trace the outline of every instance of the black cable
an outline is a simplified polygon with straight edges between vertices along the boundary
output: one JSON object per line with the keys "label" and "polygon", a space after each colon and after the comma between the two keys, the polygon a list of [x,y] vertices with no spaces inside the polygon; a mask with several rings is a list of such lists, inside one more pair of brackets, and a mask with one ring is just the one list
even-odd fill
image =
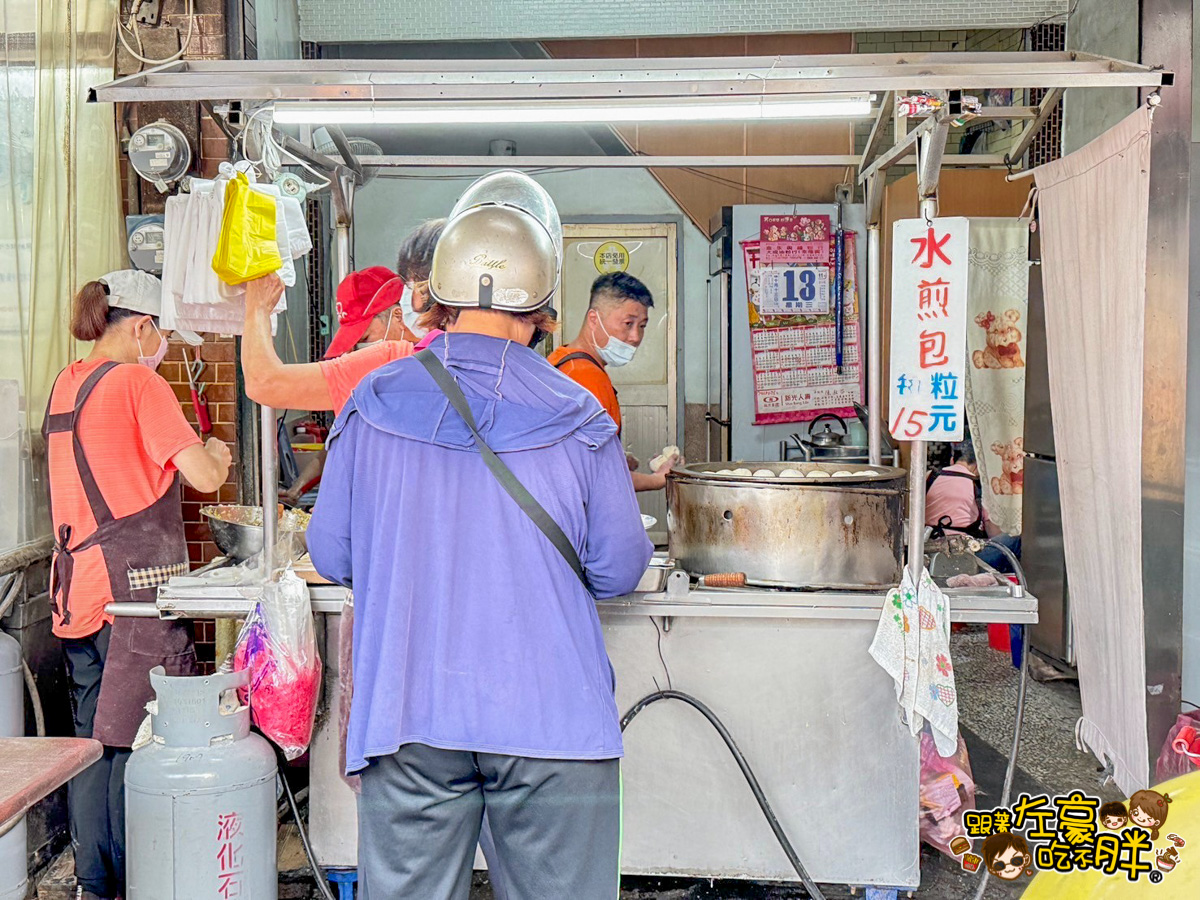
{"label": "black cable", "polygon": [[297,801],[284,773],[286,760],[279,748],[272,744],[276,750],[278,762],[277,776],[281,782],[300,836],[303,848],[310,867],[313,873],[317,888],[324,900],[335,900],[322,871],[317,862],[308,837],[307,831],[300,814]]}
{"label": "black cable", "polygon": [[[664,656],[662,646],[663,632],[655,618],[651,615],[650,619],[656,630],[657,636],[657,649],[659,658],[665,673],[669,690],[673,690],[672,678]],[[656,689],[659,686],[655,680]]]}
{"label": "black cable", "polygon": [[660,700],[679,700],[691,706],[703,715],[720,735],[741,771],[783,851],[813,900],[825,900],[824,896],[807,871],[773,811],[755,775],[728,730],[714,713],[701,702],[688,694],[672,690],[664,691],[660,690],[641,699],[622,717],[620,725],[622,733],[643,709]]}
{"label": "black cable", "polygon": [[821,204],[827,202],[812,198],[789,194],[753,185],[748,182],[730,179],[691,167],[685,167],[680,170],[721,185],[744,189],[748,192],[776,203],[793,204]]}

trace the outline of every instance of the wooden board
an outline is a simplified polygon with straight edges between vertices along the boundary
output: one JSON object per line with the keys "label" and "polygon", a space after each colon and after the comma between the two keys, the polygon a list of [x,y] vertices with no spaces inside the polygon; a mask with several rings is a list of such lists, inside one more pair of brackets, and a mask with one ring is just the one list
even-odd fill
{"label": "wooden board", "polygon": [[332,583],[324,578],[316,572],[311,561],[310,557],[307,553],[297,559],[294,568],[295,572],[308,584],[313,585],[327,585]]}
{"label": "wooden board", "polygon": [[89,739],[20,737],[0,739],[0,824],[26,812],[29,808],[88,767],[103,755],[103,748],[99,741]]}

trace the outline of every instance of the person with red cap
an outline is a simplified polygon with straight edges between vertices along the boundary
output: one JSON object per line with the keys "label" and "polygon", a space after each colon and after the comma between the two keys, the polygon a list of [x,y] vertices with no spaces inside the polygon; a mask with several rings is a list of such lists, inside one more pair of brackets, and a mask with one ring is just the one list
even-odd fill
{"label": "person with red cap", "polygon": [[351,273],[337,288],[337,311],[339,326],[321,363],[283,364],[276,352],[269,319],[284,287],[274,274],[247,283],[245,321],[242,339],[241,360],[247,396],[265,406],[316,411],[329,410],[339,412],[360,380],[372,371],[392,361],[411,355],[442,332],[429,332],[418,323],[429,302],[427,288],[429,270],[434,248],[446,220],[426,221],[406,237],[400,246],[396,274],[381,265]]}

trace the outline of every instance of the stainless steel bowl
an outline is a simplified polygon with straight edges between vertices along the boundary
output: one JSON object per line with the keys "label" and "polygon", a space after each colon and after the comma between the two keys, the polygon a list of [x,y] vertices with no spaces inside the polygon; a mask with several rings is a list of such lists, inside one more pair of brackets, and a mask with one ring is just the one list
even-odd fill
{"label": "stainless steel bowl", "polygon": [[[248,506],[223,505],[212,507],[205,507],[201,511],[205,517],[214,542],[223,555],[237,562],[242,562],[260,553],[263,548],[263,525],[242,524],[229,519],[240,517],[250,518],[260,508]],[[306,532],[302,530],[290,530],[294,540],[299,542],[298,553],[306,551]]]}

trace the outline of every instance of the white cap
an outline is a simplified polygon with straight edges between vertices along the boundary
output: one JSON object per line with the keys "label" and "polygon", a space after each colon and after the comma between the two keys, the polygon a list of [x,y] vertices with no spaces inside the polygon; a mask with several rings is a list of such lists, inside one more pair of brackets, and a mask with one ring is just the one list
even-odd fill
{"label": "white cap", "polygon": [[[159,278],[149,273],[133,269],[125,269],[109,273],[96,280],[108,288],[108,302],[110,307],[120,308],[157,317],[161,316],[162,304],[162,284]],[[202,338],[194,332],[184,329],[176,328],[173,333],[192,346],[202,344]]]}

